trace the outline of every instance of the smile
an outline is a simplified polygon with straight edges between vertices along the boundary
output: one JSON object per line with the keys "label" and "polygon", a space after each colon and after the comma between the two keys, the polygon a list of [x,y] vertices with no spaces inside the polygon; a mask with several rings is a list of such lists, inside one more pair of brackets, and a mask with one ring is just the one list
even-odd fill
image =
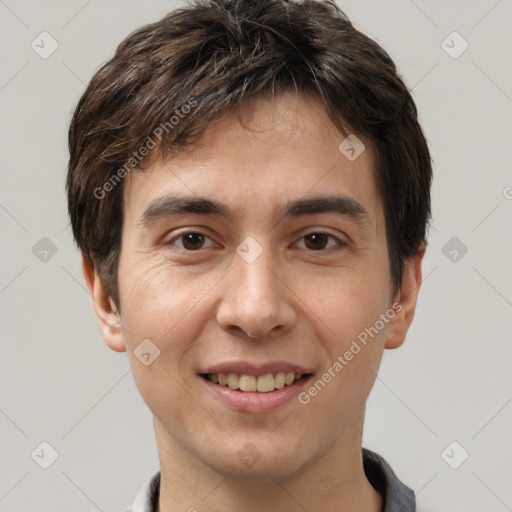
{"label": "smile", "polygon": [[201,374],[202,377],[213,383],[223,387],[227,387],[233,390],[238,390],[244,392],[251,392],[268,393],[289,386],[302,379],[306,375],[290,372],[279,372],[275,373],[268,373],[258,376],[245,374],[231,373],[215,373]]}
{"label": "smile", "polygon": [[200,380],[204,383],[206,392],[215,399],[216,404],[222,403],[230,409],[238,412],[251,413],[268,413],[279,409],[287,405],[295,403],[295,398],[304,390],[313,374],[298,374],[290,372],[264,373],[259,375],[241,374],[229,372],[212,373],[199,374]]}

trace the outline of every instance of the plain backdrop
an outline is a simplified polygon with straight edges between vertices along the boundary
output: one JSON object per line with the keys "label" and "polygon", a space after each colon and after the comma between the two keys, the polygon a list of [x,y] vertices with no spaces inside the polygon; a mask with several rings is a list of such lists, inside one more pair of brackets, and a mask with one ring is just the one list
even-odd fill
{"label": "plain backdrop", "polygon": [[[511,172],[511,1],[350,0],[339,3],[357,27],[378,41],[391,55],[414,96],[434,159],[433,220],[416,316],[404,347],[385,353],[379,376],[368,401],[364,445],[386,457],[400,478],[415,490],[424,510],[443,512],[500,512],[512,509],[511,262],[512,177]],[[127,34],[143,23],[156,20],[177,4],[170,1],[52,1],[0,0],[1,257],[0,278],[1,333],[0,382],[0,511],[116,512],[131,504],[140,486],[159,468],[151,417],[134,384],[127,354],[109,351],[99,335],[68,223],[64,188],[67,160],[67,134],[71,113],[92,75]],[[46,470],[41,465],[53,456],[59,456]],[[56,50],[44,59],[41,55],[57,44]]]}

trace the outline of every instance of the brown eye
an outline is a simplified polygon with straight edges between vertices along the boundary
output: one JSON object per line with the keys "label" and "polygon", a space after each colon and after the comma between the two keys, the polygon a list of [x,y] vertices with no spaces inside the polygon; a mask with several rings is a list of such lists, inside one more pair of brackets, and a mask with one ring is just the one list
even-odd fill
{"label": "brown eye", "polygon": [[304,236],[305,241],[306,241],[305,245],[310,249],[315,250],[320,250],[324,249],[329,239],[329,235],[322,233],[313,233]]}
{"label": "brown eye", "polygon": [[201,233],[195,232],[187,232],[179,235],[174,239],[169,242],[170,245],[176,245],[181,248],[188,251],[196,251],[201,249],[204,245],[206,240],[209,240],[209,237]]}
{"label": "brown eye", "polygon": [[187,233],[181,237],[183,241],[183,245],[185,249],[191,250],[195,250],[200,249],[204,241],[204,236],[198,233]]}
{"label": "brown eye", "polygon": [[336,250],[336,245],[339,248],[345,245],[345,243],[333,235],[328,233],[320,232],[313,232],[303,236],[300,241],[304,240],[303,244],[305,249],[312,251],[319,251],[330,252],[332,248],[332,250]]}

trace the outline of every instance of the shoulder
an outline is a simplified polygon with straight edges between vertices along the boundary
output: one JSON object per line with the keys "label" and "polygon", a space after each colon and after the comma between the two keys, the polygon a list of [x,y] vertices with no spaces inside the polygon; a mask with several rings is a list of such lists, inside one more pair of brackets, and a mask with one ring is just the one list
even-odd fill
{"label": "shoulder", "polygon": [[142,485],[138,493],[132,506],[124,510],[123,512],[156,512],[159,494],[160,484],[160,471],[158,471]]}
{"label": "shoulder", "polygon": [[414,491],[400,480],[385,459],[376,453],[362,447],[364,470],[367,478],[371,484],[383,497],[383,512],[416,512],[416,501]]}

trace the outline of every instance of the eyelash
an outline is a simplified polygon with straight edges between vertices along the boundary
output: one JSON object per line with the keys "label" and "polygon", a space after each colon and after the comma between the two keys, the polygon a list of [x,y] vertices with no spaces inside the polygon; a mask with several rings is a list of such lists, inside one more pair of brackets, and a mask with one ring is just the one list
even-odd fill
{"label": "eyelash", "polygon": [[[346,243],[341,240],[337,237],[327,232],[319,231],[312,231],[302,235],[299,240],[301,240],[308,236],[312,235],[316,235],[320,234],[325,235],[337,242],[337,246],[326,249],[313,250],[313,248],[307,251],[313,253],[328,253],[334,252],[342,248],[347,245]],[[207,235],[198,231],[188,231],[179,234],[167,242],[166,245],[175,245],[174,242],[178,240],[182,240],[186,235],[191,234],[196,234],[204,236],[206,238],[211,240],[211,238]],[[199,252],[203,248],[195,250],[189,250],[183,247],[177,246],[182,250],[190,253]]]}

